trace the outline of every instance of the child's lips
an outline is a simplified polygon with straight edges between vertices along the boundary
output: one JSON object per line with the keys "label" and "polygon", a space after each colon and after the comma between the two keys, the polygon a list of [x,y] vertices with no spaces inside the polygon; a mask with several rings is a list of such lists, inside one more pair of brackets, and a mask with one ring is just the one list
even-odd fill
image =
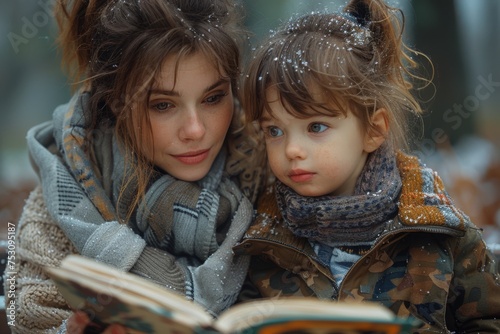
{"label": "child's lips", "polygon": [[295,169],[290,172],[289,175],[288,175],[291,180],[295,182],[305,182],[309,181],[314,177],[315,173],[313,172],[308,171],[299,169]]}

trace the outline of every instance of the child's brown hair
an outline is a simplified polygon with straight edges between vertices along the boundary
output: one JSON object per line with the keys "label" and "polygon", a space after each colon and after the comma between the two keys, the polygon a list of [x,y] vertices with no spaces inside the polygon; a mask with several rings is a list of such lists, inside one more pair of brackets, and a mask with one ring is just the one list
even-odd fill
{"label": "child's brown hair", "polygon": [[[401,10],[390,7],[380,0],[352,0],[341,13],[313,13],[292,20],[275,33],[256,51],[248,69],[243,96],[245,111],[249,120],[259,120],[265,110],[271,113],[266,100],[266,89],[272,86],[277,89],[282,104],[293,115],[303,118],[318,113],[330,115],[336,110],[346,113],[346,107],[358,117],[367,130],[376,130],[370,122],[371,116],[377,109],[384,108],[388,111],[390,130],[390,139],[396,148],[408,149],[408,118],[412,115],[419,116],[422,112],[421,106],[412,93],[415,81],[426,84],[431,82],[415,74],[417,63],[411,58],[421,54],[407,47],[402,40],[404,25],[404,16]],[[330,105],[326,106],[315,98],[314,93],[318,87]]]}

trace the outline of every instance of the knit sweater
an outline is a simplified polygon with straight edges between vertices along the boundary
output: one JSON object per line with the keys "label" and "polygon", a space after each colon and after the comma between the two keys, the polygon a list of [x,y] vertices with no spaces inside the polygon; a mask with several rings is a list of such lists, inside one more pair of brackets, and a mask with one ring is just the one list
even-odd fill
{"label": "knit sweater", "polygon": [[44,201],[41,187],[37,187],[30,195],[25,205],[23,213],[17,226],[15,270],[17,279],[15,299],[11,299],[6,294],[6,305],[15,304],[15,320],[11,329],[12,333],[28,334],[37,333],[57,333],[62,321],[68,318],[71,312],[64,299],[58,291],[55,285],[43,271],[43,266],[58,266],[64,257],[77,251],[72,244],[49,214]]}
{"label": "knit sweater", "polygon": [[[22,215],[17,225],[15,270],[11,270],[16,273],[16,292],[13,299],[6,297],[6,305],[15,304],[15,320],[10,327],[13,334],[58,333],[62,324],[72,313],[63,297],[58,291],[54,283],[45,273],[43,267],[48,266],[59,266],[63,258],[70,254],[78,254],[77,250],[58,225],[56,221],[51,217],[45,203],[41,186],[37,186],[31,193],[25,204]],[[147,266],[148,272],[154,274],[155,267],[163,277],[161,268],[157,268],[159,261],[164,260],[162,251],[152,248],[148,248],[150,253],[149,259],[157,259],[152,263],[142,263],[141,267],[135,270],[140,270]],[[158,283],[154,275],[148,279]],[[8,289],[7,282],[4,289]]]}

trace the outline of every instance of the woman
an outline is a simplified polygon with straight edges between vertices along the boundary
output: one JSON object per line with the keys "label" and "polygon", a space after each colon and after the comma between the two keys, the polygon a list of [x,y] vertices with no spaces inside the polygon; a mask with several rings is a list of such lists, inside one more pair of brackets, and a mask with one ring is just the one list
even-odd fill
{"label": "woman", "polygon": [[232,255],[232,247],[241,237],[252,220],[252,204],[259,186],[259,170],[249,162],[258,162],[259,151],[250,128],[241,127],[242,115],[238,106],[238,88],[241,27],[237,7],[233,2],[223,0],[213,1],[160,0],[144,1],[57,1],[55,11],[60,29],[59,41],[63,52],[63,61],[71,70],[79,88],[69,103],[56,109],[51,121],[35,127],[28,132],[28,145],[34,167],[42,183],[30,195],[17,229],[17,259],[16,323],[11,330],[16,333],[66,332],[64,320],[71,314],[56,288],[43,272],[43,265],[57,266],[67,254],[78,253],[145,277],[202,305],[215,316],[234,302],[246,273],[248,257]]}

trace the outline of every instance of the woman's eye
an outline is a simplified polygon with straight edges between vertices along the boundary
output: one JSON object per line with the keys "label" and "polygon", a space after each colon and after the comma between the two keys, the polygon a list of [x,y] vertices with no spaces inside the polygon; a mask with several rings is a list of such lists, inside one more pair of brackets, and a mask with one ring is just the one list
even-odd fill
{"label": "woman's eye", "polygon": [[165,111],[171,108],[172,108],[173,105],[171,103],[167,102],[161,102],[153,104],[152,103],[152,108],[157,111],[161,111],[159,112]]}
{"label": "woman's eye", "polygon": [[220,93],[212,95],[205,99],[205,102],[209,104],[216,104],[222,100],[228,94],[225,92],[221,93]]}
{"label": "woman's eye", "polygon": [[266,128],[265,131],[266,136],[275,138],[283,135],[283,131],[277,127],[273,126],[270,126]]}
{"label": "woman's eye", "polygon": [[319,123],[312,123],[309,128],[309,131],[315,133],[319,133],[323,132],[329,128],[327,125]]}

